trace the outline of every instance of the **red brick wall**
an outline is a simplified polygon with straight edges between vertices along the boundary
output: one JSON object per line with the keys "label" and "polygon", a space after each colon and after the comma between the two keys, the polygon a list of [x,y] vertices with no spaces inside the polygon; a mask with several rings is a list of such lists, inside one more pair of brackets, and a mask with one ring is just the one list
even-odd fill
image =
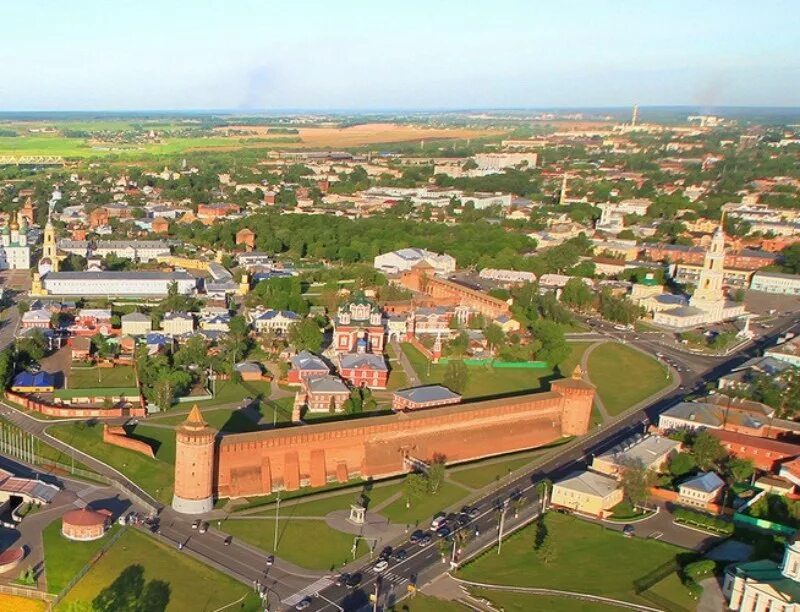
{"label": "red brick wall", "polygon": [[26,396],[7,391],[5,396],[8,400],[16,403],[28,409],[50,416],[66,418],[107,418],[127,416],[140,417],[146,416],[146,411],[143,404],[126,410],[118,408],[107,409],[97,408],[84,408],[76,407],[70,408],[55,406],[34,401]]}
{"label": "red brick wall", "polygon": [[152,447],[145,442],[128,437],[124,429],[119,426],[113,426],[103,425],[103,442],[138,452],[151,458],[155,459]]}
{"label": "red brick wall", "polygon": [[280,429],[248,434],[225,435],[219,444],[217,486],[219,496],[226,497],[265,494],[279,488],[295,489],[300,486],[319,486],[342,477],[345,473],[350,477],[385,477],[406,472],[405,455],[428,462],[436,455],[443,455],[449,464],[541,446],[567,435],[586,433],[595,391],[572,384],[554,385],[554,391],[386,416],[365,418],[360,420]]}

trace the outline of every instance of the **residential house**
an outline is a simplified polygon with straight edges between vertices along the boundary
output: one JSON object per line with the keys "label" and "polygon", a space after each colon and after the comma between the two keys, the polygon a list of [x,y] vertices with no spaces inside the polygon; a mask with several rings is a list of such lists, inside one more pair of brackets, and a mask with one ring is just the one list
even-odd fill
{"label": "residential house", "polygon": [[177,336],[194,332],[195,322],[192,313],[175,311],[166,313],[163,317],[161,322],[161,326],[164,333],[170,335]]}
{"label": "residential house", "polygon": [[263,378],[261,365],[256,362],[252,361],[239,362],[234,367],[235,371],[239,373],[243,381],[259,381]]}
{"label": "residential house", "polygon": [[29,310],[24,313],[21,318],[21,328],[26,329],[36,328],[49,329],[51,326],[51,320],[52,314],[49,309],[41,308],[39,309]]}
{"label": "residential house", "polygon": [[303,399],[305,404],[310,412],[329,412],[332,404],[336,412],[341,411],[344,403],[350,396],[350,391],[346,385],[339,379],[333,376],[325,375],[325,376],[303,379],[302,385],[302,389],[299,393]]}
{"label": "residential house", "polygon": [[382,355],[365,353],[341,354],[339,358],[339,372],[342,377],[355,387],[367,387],[373,389],[385,389],[388,381],[389,370]]}
{"label": "residential house", "polygon": [[574,472],[553,484],[551,496],[551,506],[567,508],[580,513],[603,518],[611,514],[611,509],[618,504],[623,501],[624,493],[616,479],[590,470],[585,470]]}
{"label": "residential house", "polygon": [[291,358],[291,367],[287,375],[287,382],[291,385],[300,385],[304,379],[320,377],[330,374],[330,370],[327,364],[319,357],[304,349]]}
{"label": "residential house", "polygon": [[612,476],[617,476],[628,466],[640,464],[650,470],[657,472],[665,465],[673,454],[679,451],[681,443],[658,435],[649,435],[626,440],[609,451],[594,457],[591,468],[595,471]]}
{"label": "residential house", "polygon": [[91,356],[92,346],[91,338],[84,336],[75,336],[70,339],[69,344],[71,348],[71,357],[73,361],[84,361],[89,360]]}
{"label": "residential house", "polygon": [[287,334],[290,327],[301,320],[301,316],[291,311],[283,310],[269,310],[265,311],[251,311],[250,316],[252,325],[259,333],[271,333],[279,336],[283,336]]}
{"label": "residential house", "polygon": [[723,480],[714,472],[705,472],[693,477],[679,485],[679,496],[677,501],[682,504],[696,507],[706,509],[708,505],[716,502],[720,497],[725,484]]}
{"label": "residential house", "polygon": [[129,335],[133,336],[144,335],[152,331],[152,321],[150,317],[142,313],[136,312],[126,314],[121,317],[121,331],[123,335]]}

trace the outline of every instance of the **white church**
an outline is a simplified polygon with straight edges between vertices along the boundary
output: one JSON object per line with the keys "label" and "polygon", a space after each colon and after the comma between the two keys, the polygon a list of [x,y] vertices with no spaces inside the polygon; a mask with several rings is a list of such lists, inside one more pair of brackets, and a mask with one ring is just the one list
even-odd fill
{"label": "white church", "polygon": [[11,218],[9,225],[3,224],[0,228],[0,269],[29,269],[31,261],[31,250],[28,244],[28,223],[25,217],[14,214]]}
{"label": "white church", "polygon": [[746,314],[744,305],[726,299],[723,290],[724,261],[725,255],[724,233],[721,224],[712,236],[710,246],[706,252],[703,265],[696,289],[687,304],[654,312],[653,322],[657,325],[676,330],[685,330],[736,318]]}
{"label": "white church", "polygon": [[782,563],[769,560],[760,560],[733,565],[727,568],[723,586],[723,593],[728,603],[728,609],[743,612],[798,612],[800,608],[800,543],[796,538],[786,546]]}

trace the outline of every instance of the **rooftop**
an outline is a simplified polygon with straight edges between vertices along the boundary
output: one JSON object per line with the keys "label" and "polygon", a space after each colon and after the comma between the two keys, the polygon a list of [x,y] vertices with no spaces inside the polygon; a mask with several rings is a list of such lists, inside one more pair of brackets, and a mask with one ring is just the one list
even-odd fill
{"label": "rooftop", "polygon": [[575,471],[563,479],[555,483],[557,486],[570,489],[581,493],[598,496],[605,498],[618,489],[618,483],[614,478],[589,470]]}
{"label": "rooftop", "polygon": [[437,401],[446,401],[456,399],[461,399],[461,395],[454,392],[442,385],[429,385],[400,390],[395,392],[395,395],[416,403],[425,403]]}

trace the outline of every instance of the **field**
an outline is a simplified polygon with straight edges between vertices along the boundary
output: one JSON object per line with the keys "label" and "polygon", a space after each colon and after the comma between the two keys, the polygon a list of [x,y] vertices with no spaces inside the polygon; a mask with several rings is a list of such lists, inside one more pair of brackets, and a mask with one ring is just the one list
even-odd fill
{"label": "field", "polygon": [[407,597],[400,602],[389,608],[390,612],[469,612],[471,609],[457,602],[448,601],[425,595],[421,593],[417,593],[412,597]]}
{"label": "field", "polygon": [[47,605],[44,601],[6,594],[0,594],[0,612],[45,612],[47,609]]}
{"label": "field", "polygon": [[163,503],[171,503],[175,454],[175,434],[174,430],[138,425],[134,431],[134,436],[149,442],[154,448],[156,460],[134,451],[107,444],[102,441],[102,425],[89,426],[81,422],[55,425],[48,428],[48,432],[55,437],[104,462],[121,472],[154,497]]}
{"label": "field", "polygon": [[56,519],[45,528],[42,533],[42,538],[44,549],[45,574],[48,592],[55,594],[59,593],[78,573],[102,547],[115,530],[120,528],[115,524],[103,539],[86,542],[76,542],[64,538],[61,533],[61,519]]}
{"label": "field", "polygon": [[66,381],[66,388],[71,389],[116,388],[129,388],[136,387],[136,378],[132,366],[116,366],[112,368],[72,368],[70,371]]}
{"label": "field", "polygon": [[[279,148],[292,147],[353,147],[372,144],[392,143],[425,140],[475,138],[502,134],[498,131],[457,128],[448,129],[432,128],[386,123],[371,123],[342,128],[334,127],[316,127],[298,128],[299,134],[286,136],[299,136],[301,142],[281,144]],[[266,137],[269,129],[267,126],[239,126],[231,125],[217,130],[233,129],[246,131],[254,136]]]}
{"label": "field", "polygon": [[494,460],[490,459],[478,463],[473,466],[457,466],[449,469],[449,475],[452,480],[465,486],[477,489],[487,486],[514,471],[530,463],[535,459],[548,453],[549,449],[568,442],[572,438],[565,438],[550,445],[533,450],[516,453]]}
{"label": "field", "polygon": [[[128,592],[129,584],[141,580],[144,584],[143,594],[158,593],[158,608],[166,602],[166,611],[170,612],[217,610],[244,597],[244,601],[233,609],[241,611],[254,612],[261,609],[260,602],[253,594],[252,589],[174,549],[161,544],[143,533],[130,528],[75,586],[59,604],[56,610],[82,609],[77,602],[92,602],[102,590],[114,586],[110,590],[120,599],[139,599],[142,593]],[[158,589],[157,580],[166,583],[166,589]]]}
{"label": "field", "polygon": [[578,600],[566,597],[552,596],[529,595],[517,593],[497,591],[486,589],[469,589],[473,595],[489,600],[499,609],[509,612],[527,612],[531,610],[545,610],[549,612],[619,612],[620,608],[592,602]]}
{"label": "field", "polygon": [[502,554],[485,554],[459,571],[460,577],[469,580],[498,584],[549,588],[589,593],[637,603],[648,603],[634,593],[633,581],[674,559],[683,550],[660,541],[624,537],[619,533],[608,530],[599,525],[555,513],[548,513],[544,521],[547,531],[546,541],[551,546],[552,556],[547,563],[534,548],[536,524],[526,527],[510,537],[503,547]]}
{"label": "field", "polygon": [[622,412],[661,389],[668,383],[667,374],[664,366],[654,359],[639,351],[618,343],[607,342],[593,350],[588,359],[589,379],[597,386],[597,391],[608,413],[613,416]]}
{"label": "field", "polygon": [[380,511],[380,514],[395,523],[414,526],[429,520],[437,513],[457,503],[468,495],[468,491],[460,486],[449,482],[443,482],[437,494],[424,496],[420,499],[413,501],[410,508],[406,508],[406,501],[405,496],[401,496]]}
{"label": "field", "polygon": [[[157,141],[146,141],[126,143],[98,141],[80,137],[65,137],[58,133],[48,134],[28,134],[27,129],[37,124],[16,123],[6,126],[19,131],[18,137],[0,137],[0,156],[47,155],[75,158],[83,158],[115,155],[126,158],[179,154],[192,151],[228,151],[251,148],[269,149],[302,148],[342,148],[414,141],[428,141],[475,138],[499,135],[501,131],[458,128],[432,128],[386,123],[365,124],[343,128],[331,127],[311,127],[299,128],[299,134],[268,134],[268,126],[228,126],[217,130],[233,129],[246,131],[247,135],[226,136],[222,135],[183,137],[165,137]],[[120,121],[58,123],[59,128],[78,130],[104,130],[120,132],[130,128],[132,122]],[[147,128],[174,127],[169,124],[148,124]]]}
{"label": "field", "polygon": [[[277,550],[273,551],[275,523],[274,519],[228,519],[222,524],[222,530],[230,534],[264,550],[275,552],[279,557],[304,568],[315,570],[333,570],[353,560],[352,549],[354,536],[330,528],[323,520],[279,519]],[[367,544],[360,540],[357,556],[368,552]]]}

